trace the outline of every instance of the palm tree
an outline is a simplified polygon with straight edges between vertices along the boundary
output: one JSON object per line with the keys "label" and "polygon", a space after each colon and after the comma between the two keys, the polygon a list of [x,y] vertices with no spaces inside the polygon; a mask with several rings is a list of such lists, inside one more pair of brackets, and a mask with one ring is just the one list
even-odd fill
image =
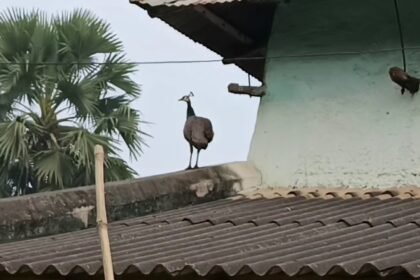
{"label": "palm tree", "polygon": [[136,175],[133,169],[129,167],[125,161],[118,157],[120,144],[125,144],[130,152],[130,156],[136,159],[142,151],[144,133],[138,128],[141,122],[139,112],[132,108],[130,103],[140,95],[140,88],[130,77],[135,70],[135,66],[126,60],[123,51],[122,44],[111,31],[109,25],[89,12],[81,10],[50,17],[36,10],[29,12],[17,9],[10,9],[0,14],[0,196],[17,195],[39,191],[86,185],[94,183],[94,146],[98,144],[103,145],[107,155],[106,162],[106,180],[111,181],[131,178]]}

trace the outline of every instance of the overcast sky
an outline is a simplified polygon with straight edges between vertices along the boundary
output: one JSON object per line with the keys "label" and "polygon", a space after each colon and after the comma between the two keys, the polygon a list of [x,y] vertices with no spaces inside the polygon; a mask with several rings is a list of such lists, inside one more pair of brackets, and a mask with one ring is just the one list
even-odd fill
{"label": "overcast sky", "polygon": [[[200,166],[219,164],[227,162],[246,160],[255,123],[259,99],[234,95],[227,92],[227,85],[231,82],[246,84],[248,80],[247,74],[235,66],[219,63],[164,65],[138,65],[138,71],[134,78],[142,86],[142,95],[133,105],[141,111],[144,120],[153,124],[141,127],[154,137],[146,139],[149,147],[144,147],[144,155],[137,161],[128,161],[141,177],[180,170],[187,166],[189,157],[189,147],[183,136],[182,131],[186,116],[186,105],[176,100],[193,90],[195,96],[192,100],[196,114],[211,119],[215,133],[214,140],[200,156]],[[30,9],[37,8],[50,14],[80,8],[88,9],[111,24],[113,30],[123,42],[128,57],[131,61],[217,59],[220,57],[203,46],[194,42],[157,18],[153,19],[142,9],[129,3],[129,0],[44,0],[40,1],[28,0],[0,0],[2,9],[13,7]],[[128,153],[125,149],[123,157],[129,160]]]}

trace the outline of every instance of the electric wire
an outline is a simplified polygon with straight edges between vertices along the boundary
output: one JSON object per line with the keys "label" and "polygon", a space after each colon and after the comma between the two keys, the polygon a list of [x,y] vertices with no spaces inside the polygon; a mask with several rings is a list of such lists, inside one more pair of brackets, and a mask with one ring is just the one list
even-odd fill
{"label": "electric wire", "polygon": [[[391,48],[387,49],[368,50],[358,51],[325,52],[321,53],[307,53],[287,55],[265,56],[234,57],[230,58],[210,59],[171,60],[160,60],[140,61],[120,62],[98,61],[93,61],[85,62],[81,61],[65,62],[52,62],[48,61],[42,62],[24,62],[4,61],[0,61],[0,65],[147,65],[170,64],[189,64],[212,63],[227,63],[246,62],[262,60],[271,60],[295,58],[300,58],[340,56],[348,56],[372,54],[401,51],[401,48]],[[404,47],[404,50],[420,50],[420,46],[414,46],[412,47]]]}

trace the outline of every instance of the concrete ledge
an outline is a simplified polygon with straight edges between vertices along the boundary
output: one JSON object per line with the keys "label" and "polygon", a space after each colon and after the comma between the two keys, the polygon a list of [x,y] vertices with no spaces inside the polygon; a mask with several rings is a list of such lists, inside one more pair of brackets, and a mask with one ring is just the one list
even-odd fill
{"label": "concrete ledge", "polygon": [[[136,217],[162,211],[174,209],[185,206],[229,197],[247,189],[261,184],[262,179],[259,171],[251,164],[247,162],[239,162],[222,165],[207,167],[195,170],[177,172],[127,181],[116,182],[105,184],[106,191],[107,209],[109,221],[113,221],[127,218]],[[95,186],[87,186],[59,191],[42,193],[7,199],[0,199],[0,242],[4,242],[78,230],[84,228],[96,226],[96,207]]]}

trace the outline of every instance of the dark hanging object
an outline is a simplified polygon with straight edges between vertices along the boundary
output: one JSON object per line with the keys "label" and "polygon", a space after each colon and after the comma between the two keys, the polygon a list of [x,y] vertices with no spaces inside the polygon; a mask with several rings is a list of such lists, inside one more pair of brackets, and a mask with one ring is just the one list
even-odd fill
{"label": "dark hanging object", "polygon": [[396,13],[396,17],[399,33],[400,41],[402,56],[403,67],[403,71],[407,71],[407,66],[405,48],[404,39],[402,26],[400,16],[399,8],[398,4],[398,0],[394,0],[395,11]]}
{"label": "dark hanging object", "polygon": [[404,94],[405,90],[407,90],[413,95],[418,92],[420,83],[420,80],[407,74],[404,70],[398,67],[393,67],[389,69],[389,73],[391,80],[397,84],[401,87],[401,94]]}
{"label": "dark hanging object", "polygon": [[191,169],[191,163],[193,151],[193,148],[196,148],[197,152],[196,164],[195,164],[194,168],[198,168],[198,164],[199,156],[200,151],[207,148],[208,144],[213,140],[214,134],[211,121],[207,118],[196,116],[193,108],[192,107],[190,97],[195,96],[191,91],[190,94],[182,97],[179,101],[183,101],[187,103],[187,118],[185,123],[183,132],[184,134],[184,138],[188,141],[190,148],[190,155],[189,164],[186,169]]}
{"label": "dark hanging object", "polygon": [[403,33],[398,4],[398,0],[394,0],[394,4],[395,8],[397,22],[399,33],[401,48],[402,53],[403,69],[396,67],[391,67],[389,70],[390,79],[401,87],[401,94],[403,95],[406,89],[413,95],[418,92],[419,88],[419,79],[408,75],[407,70],[406,55],[405,50]]}

